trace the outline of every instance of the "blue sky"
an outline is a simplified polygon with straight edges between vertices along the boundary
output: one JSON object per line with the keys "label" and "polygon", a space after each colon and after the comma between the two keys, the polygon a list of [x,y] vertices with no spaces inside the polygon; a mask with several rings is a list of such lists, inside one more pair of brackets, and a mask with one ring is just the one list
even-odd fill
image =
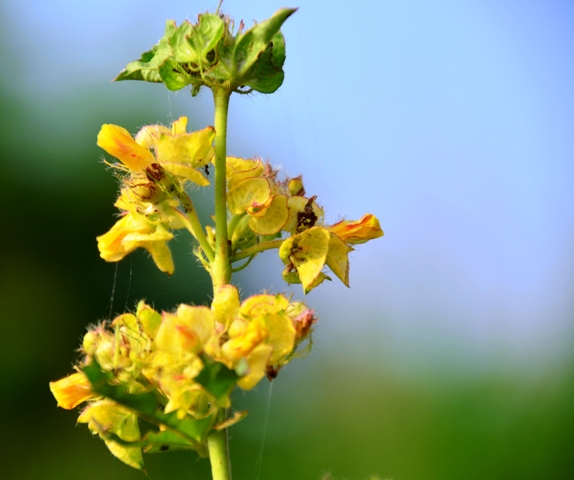
{"label": "blue sky", "polygon": [[[366,338],[384,358],[402,359],[415,365],[456,358],[464,365],[490,365],[494,362],[537,365],[561,363],[572,343],[574,198],[574,5],[569,1],[383,1],[329,2],[301,0],[291,5],[301,8],[283,27],[287,42],[286,81],[277,94],[232,98],[229,145],[231,154],[267,158],[290,175],[304,174],[308,193],[318,194],[330,221],[359,217],[368,210],[379,216],[386,237],[361,247],[351,257],[351,291],[333,281],[307,297],[324,319],[324,342]],[[13,87],[42,102],[61,96],[72,87],[77,90],[99,84],[118,89],[136,88],[165,111],[165,120],[209,108],[209,94],[203,93],[194,105],[186,93],[168,93],[158,85],[108,84],[124,65],[157,42],[169,17],[179,22],[216,6],[216,1],[134,1],[94,2],[7,0],[0,7],[8,25],[3,38],[17,30],[28,32],[3,52],[10,57],[25,51],[24,60],[15,63],[23,80]],[[223,12],[249,23],[267,17],[284,4],[261,1],[224,1]],[[283,291],[278,271],[261,273],[261,288],[269,283]],[[32,68],[43,71],[41,79],[25,77]]]}

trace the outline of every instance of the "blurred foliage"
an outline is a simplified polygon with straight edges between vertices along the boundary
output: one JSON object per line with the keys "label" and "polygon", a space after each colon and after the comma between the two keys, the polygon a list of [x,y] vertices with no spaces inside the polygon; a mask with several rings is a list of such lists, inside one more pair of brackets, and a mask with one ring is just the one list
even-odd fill
{"label": "blurred foliage", "polygon": [[[25,480],[99,480],[103,478],[142,479],[142,474],[118,462],[83,426],[75,427],[76,415],[57,408],[47,383],[66,374],[87,325],[134,306],[137,299],[145,297],[159,310],[183,301],[203,303],[209,292],[210,280],[195,264],[188,244],[178,243],[175,276],[167,279],[142,252],[137,252],[117,267],[99,259],[94,238],[112,226],[116,183],[98,159],[102,156],[94,141],[102,122],[118,123],[133,131],[143,124],[156,122],[166,115],[140,98],[150,90],[133,88],[133,93],[111,95],[83,84],[83,94],[72,91],[45,98],[36,93],[21,94],[12,86],[0,85],[0,125],[4,140],[1,152],[0,193],[3,215],[0,255],[1,366],[2,446],[1,478]],[[304,368],[298,363],[282,372],[270,395],[263,388],[237,399],[252,413],[231,431],[231,451],[236,479],[261,478],[315,480],[330,472],[334,479],[365,479],[374,474],[393,479],[571,479],[574,463],[571,451],[574,429],[574,373],[570,367],[525,379],[503,369],[462,378],[444,373],[418,378],[402,376],[400,369],[386,370],[350,353],[339,352],[334,344],[328,352],[318,338],[317,351]],[[209,478],[209,463],[186,452],[147,457],[149,477],[155,480]]]}

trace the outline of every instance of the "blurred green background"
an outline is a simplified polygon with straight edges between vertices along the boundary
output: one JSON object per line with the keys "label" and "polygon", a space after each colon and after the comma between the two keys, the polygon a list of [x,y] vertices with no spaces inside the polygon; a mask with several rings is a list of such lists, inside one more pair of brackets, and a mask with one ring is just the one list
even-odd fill
{"label": "blurred green background", "polygon": [[[286,84],[274,95],[231,99],[230,154],[268,158],[292,176],[304,173],[309,194],[318,194],[330,222],[371,211],[380,218],[386,237],[361,247],[351,258],[351,290],[332,282],[305,298],[320,317],[312,355],[285,368],[276,382],[237,396],[238,405],[252,413],[230,432],[235,479],[317,479],[328,471],[337,479],[366,479],[371,473],[394,479],[570,479],[574,471],[574,364],[572,360],[574,170],[574,7],[570,1],[528,2],[379,2],[329,3],[300,0],[300,11],[284,25],[288,51]],[[116,266],[99,259],[95,239],[114,223],[115,179],[105,170],[95,139],[102,123],[118,123],[133,132],[146,123],[167,123],[185,113],[196,128],[212,123],[209,92],[192,101],[188,92],[168,93],[159,85],[109,82],[123,67],[158,40],[166,18],[189,19],[219,2],[72,1],[4,0],[0,5],[0,126],[2,134],[0,193],[3,215],[0,255],[1,402],[0,479],[135,479],[143,476],[113,458],[84,426],[75,427],[76,413],[57,409],[47,383],[68,374],[86,326],[132,307],[141,297],[166,310],[181,302],[205,302],[211,282],[195,265],[185,236],[175,239],[176,273],[169,280],[157,271],[145,253],[137,252]],[[209,465],[192,454],[173,453],[147,457],[150,479],[209,479]],[[237,276],[246,295],[267,288],[303,295],[281,283],[279,260],[272,254],[259,257],[250,273]],[[265,19],[279,7],[268,2],[228,0],[223,9],[237,19]],[[209,195],[197,191],[195,199],[209,216]]]}

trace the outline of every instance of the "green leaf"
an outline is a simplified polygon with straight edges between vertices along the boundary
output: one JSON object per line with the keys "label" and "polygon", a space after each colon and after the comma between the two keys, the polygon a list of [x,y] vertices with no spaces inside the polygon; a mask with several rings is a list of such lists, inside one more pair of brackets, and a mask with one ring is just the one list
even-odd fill
{"label": "green leaf", "polygon": [[92,385],[92,390],[97,394],[112,400],[138,414],[144,419],[150,423],[168,428],[194,445],[196,450],[201,451],[201,445],[205,440],[214,420],[214,414],[200,419],[194,419],[188,416],[180,420],[177,416],[177,412],[164,413],[159,405],[153,392],[134,394],[129,393],[127,385],[113,385],[109,383],[114,379],[112,373],[102,371],[100,366],[94,361],[82,369]]}
{"label": "green leaf", "polygon": [[214,361],[209,356],[202,356],[202,360],[204,363],[204,367],[200,373],[194,380],[201,385],[219,401],[221,402],[225,400],[237,383],[239,377],[235,371],[228,368],[222,363]]}
{"label": "green leaf", "polygon": [[248,87],[263,93],[272,93],[280,87],[284,78],[283,66],[285,59],[285,41],[280,29],[285,20],[297,10],[290,8],[282,8],[268,19],[254,26],[245,32],[233,37],[229,30],[230,18],[208,13],[200,15],[197,23],[193,24],[187,21],[177,28],[174,21],[168,21],[163,38],[149,51],[144,53],[138,61],[130,62],[115,80],[140,80],[163,83],[171,90],[178,90],[188,85],[192,85],[192,95],[196,95],[203,85],[212,88],[230,88],[236,91],[241,87]]}
{"label": "green leaf", "polygon": [[197,25],[193,25],[189,22],[185,22],[174,32],[169,41],[173,51],[175,61],[182,63],[189,63],[190,70],[197,71],[214,64],[216,60],[215,48],[222,38],[225,30],[225,23],[218,15],[210,14],[204,14],[199,16],[199,21]]}
{"label": "green leaf", "polygon": [[[202,82],[200,78],[194,79],[189,72],[186,72],[181,65],[172,58],[167,58],[158,68],[158,72],[161,78],[161,80],[169,90],[176,91],[188,85],[193,84],[193,82]],[[200,74],[196,74],[197,77]]]}
{"label": "green leaf", "polygon": [[137,61],[130,62],[126,67],[115,79],[115,81],[128,80],[140,80],[157,83],[162,83],[163,80],[158,69],[172,54],[171,48],[168,42],[169,37],[176,31],[176,23],[172,20],[167,20],[163,39],[149,51],[142,54],[141,58]]}
{"label": "green leaf", "polygon": [[150,430],[139,440],[128,441],[111,432],[101,432],[100,435],[107,443],[112,442],[126,448],[139,449],[146,453],[157,453],[169,451],[196,450],[195,445],[177,435],[170,431],[154,431]]}
{"label": "green leaf", "polygon": [[[254,75],[271,72],[276,73],[277,69],[281,70],[285,57],[285,44],[277,35],[282,25],[297,9],[287,8],[282,8],[271,17],[256,25],[237,38],[234,56],[234,63],[238,78],[234,80],[237,85],[247,85],[258,82]],[[268,81],[263,78],[259,80],[264,84]],[[272,40],[279,42],[276,47]],[[264,54],[268,49],[270,53]]]}
{"label": "green leaf", "polygon": [[285,60],[285,39],[279,31],[273,38],[272,42],[272,47],[267,48],[261,55],[259,59],[249,72],[244,85],[252,88],[257,91],[268,94],[274,92],[282,85],[284,78],[284,72],[282,68]]}

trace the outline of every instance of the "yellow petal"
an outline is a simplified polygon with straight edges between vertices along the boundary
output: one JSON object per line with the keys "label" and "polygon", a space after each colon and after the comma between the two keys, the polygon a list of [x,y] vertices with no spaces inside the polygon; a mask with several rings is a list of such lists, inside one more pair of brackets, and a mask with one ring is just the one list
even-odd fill
{"label": "yellow petal", "polygon": [[125,446],[108,438],[109,433],[115,434],[122,440],[129,442],[137,442],[140,438],[140,434],[137,415],[131,412],[123,407],[108,400],[103,400],[92,405],[85,409],[78,419],[78,423],[88,423],[88,428],[93,432],[99,434],[112,454],[120,460],[130,466],[137,469],[142,469],[144,465],[142,456],[141,447],[135,447]]}
{"label": "yellow petal", "polygon": [[244,159],[236,157],[226,157],[226,167],[227,165],[226,173],[228,184],[228,189],[232,188],[239,182],[247,178],[252,178],[261,176],[266,169],[260,159]]}
{"label": "yellow petal", "polygon": [[184,116],[181,116],[180,118],[172,123],[172,134],[174,135],[178,135],[186,133],[186,129],[188,118]]}
{"label": "yellow petal", "polygon": [[192,166],[179,163],[169,162],[162,162],[162,167],[167,171],[173,174],[184,178],[200,186],[207,186],[210,184],[209,180],[204,177],[201,172]]}
{"label": "yellow petal", "polygon": [[212,144],[215,137],[215,131],[213,127],[207,127],[203,129],[192,133],[177,135],[162,135],[156,143],[156,153],[160,163],[167,162],[180,163],[195,167],[201,167],[207,164],[213,158],[213,151]]}
{"label": "yellow petal", "polygon": [[265,344],[270,345],[274,348],[268,363],[275,365],[281,364],[287,355],[293,350],[296,333],[293,323],[289,317],[284,314],[264,315],[256,321],[262,322],[269,334]]}
{"label": "yellow petal", "polygon": [[336,235],[332,234],[329,242],[329,246],[326,263],[334,274],[349,288],[349,266],[348,253],[354,250],[349,246]]}
{"label": "yellow petal", "polygon": [[140,145],[150,150],[154,147],[161,136],[165,134],[170,134],[171,132],[169,128],[165,126],[161,125],[147,125],[142,127],[135,137],[135,141]]}
{"label": "yellow petal", "polygon": [[284,241],[279,250],[279,255],[286,264],[291,263],[296,269],[299,275],[305,293],[307,293],[325,279],[321,274],[327,257],[331,235],[325,228],[319,227],[313,227],[298,235],[290,237]]}
{"label": "yellow petal", "polygon": [[248,373],[238,381],[238,386],[245,390],[249,390],[255,387],[260,380],[266,375],[267,370],[267,366],[272,349],[272,347],[268,345],[260,345],[252,351],[247,360],[248,364]]}
{"label": "yellow petal", "polygon": [[171,252],[165,241],[150,241],[142,244],[142,247],[146,249],[152,256],[154,262],[160,271],[166,273],[170,276],[173,274],[175,269]]}
{"label": "yellow petal", "polygon": [[201,351],[209,339],[212,333],[214,324],[213,314],[209,308],[201,306],[191,306],[183,304],[179,306],[176,314],[164,313],[161,325],[160,325],[155,339],[156,347],[160,350],[174,354],[197,353]]}
{"label": "yellow petal", "polygon": [[249,209],[251,215],[256,214],[256,211],[269,205],[270,201],[272,200],[269,182],[264,178],[258,177],[256,178],[248,178],[238,183],[228,191],[228,205],[229,211],[233,214],[238,215]]}
{"label": "yellow petal", "polygon": [[213,299],[211,307],[216,321],[224,325],[227,329],[238,313],[240,305],[238,291],[236,287],[232,285],[225,285],[216,292]]}
{"label": "yellow petal", "polygon": [[153,163],[155,162],[155,158],[148,149],[138,144],[132,137],[127,130],[120,126],[108,124],[103,124],[97,138],[97,145],[102,148],[111,155],[117,158],[132,170],[137,171],[144,170]]}
{"label": "yellow petal", "polygon": [[250,218],[249,225],[254,232],[261,235],[270,235],[279,232],[287,222],[289,215],[289,210],[287,206],[287,196],[282,194],[274,196],[268,207],[264,209],[264,214],[261,216],[253,216]]}
{"label": "yellow petal", "polygon": [[83,373],[76,373],[55,382],[50,382],[50,390],[58,402],[58,406],[68,410],[74,408],[81,403],[95,396],[91,389],[91,385],[90,383]]}
{"label": "yellow petal", "polygon": [[277,313],[286,309],[290,301],[284,296],[279,294],[275,295],[267,294],[260,294],[258,295],[254,295],[248,298],[241,304],[240,313],[243,316],[249,318],[269,313]]}

